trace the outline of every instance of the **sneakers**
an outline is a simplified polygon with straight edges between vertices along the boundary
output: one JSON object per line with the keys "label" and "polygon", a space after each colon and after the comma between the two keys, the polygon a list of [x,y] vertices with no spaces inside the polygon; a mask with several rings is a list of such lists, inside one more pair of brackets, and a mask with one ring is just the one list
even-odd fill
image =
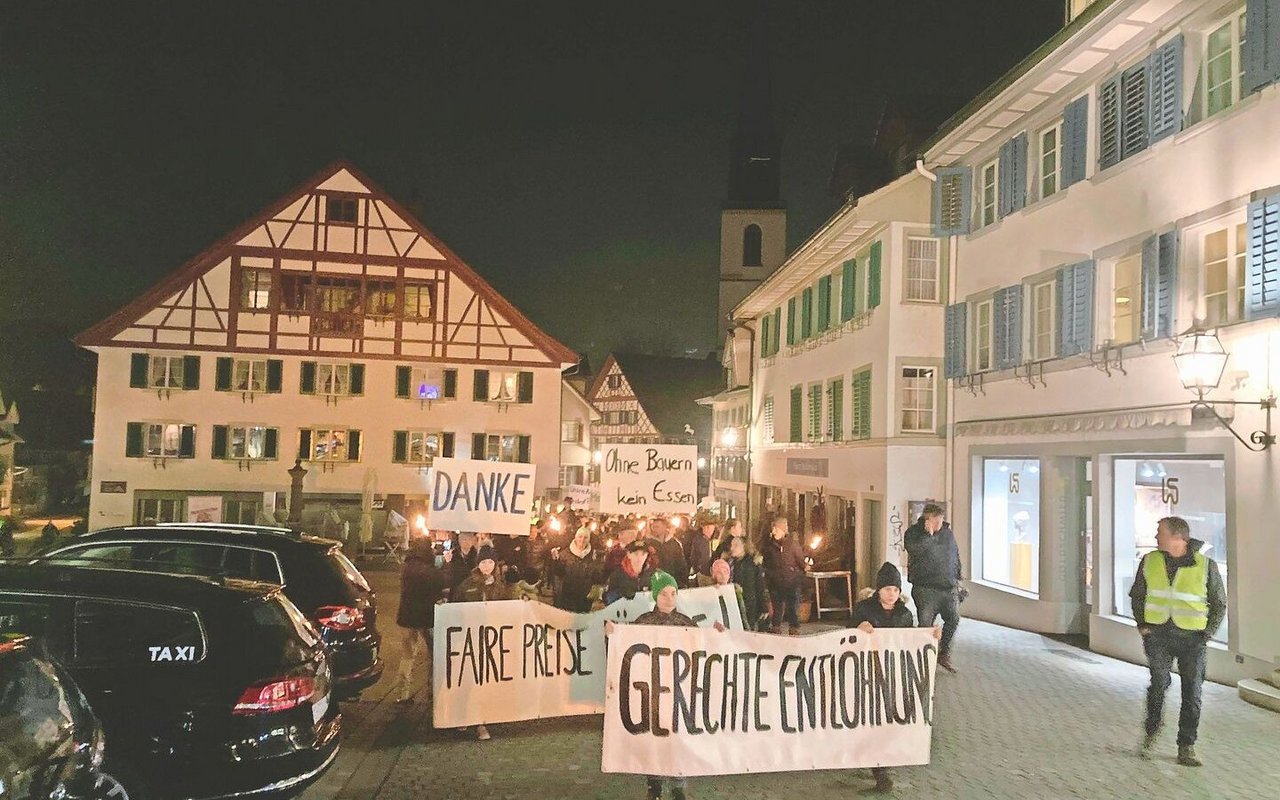
{"label": "sneakers", "polygon": [[480,741],[488,741],[491,737],[486,725],[482,724],[477,726],[477,739]]}
{"label": "sneakers", "polygon": [[1193,746],[1189,745],[1182,745],[1178,746],[1177,764],[1189,767],[1199,767],[1203,766],[1203,762],[1197,757]]}
{"label": "sneakers", "polygon": [[957,669],[952,665],[949,654],[940,656],[937,661],[937,665],[951,674],[957,674]]}
{"label": "sneakers", "polygon": [[1154,733],[1145,734],[1138,752],[1139,757],[1145,760],[1150,760],[1153,756],[1153,751],[1158,739],[1158,732]]}

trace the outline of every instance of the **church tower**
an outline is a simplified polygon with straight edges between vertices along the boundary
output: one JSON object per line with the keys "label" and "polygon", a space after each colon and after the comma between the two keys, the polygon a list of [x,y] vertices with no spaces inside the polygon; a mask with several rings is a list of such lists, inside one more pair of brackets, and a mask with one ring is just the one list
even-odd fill
{"label": "church tower", "polygon": [[719,307],[716,330],[722,333],[728,325],[727,314],[784,261],[786,254],[786,213],[780,190],[780,139],[774,124],[770,93],[767,24],[765,16],[765,1],[760,0],[751,29],[741,106],[732,146],[727,197],[722,208]]}

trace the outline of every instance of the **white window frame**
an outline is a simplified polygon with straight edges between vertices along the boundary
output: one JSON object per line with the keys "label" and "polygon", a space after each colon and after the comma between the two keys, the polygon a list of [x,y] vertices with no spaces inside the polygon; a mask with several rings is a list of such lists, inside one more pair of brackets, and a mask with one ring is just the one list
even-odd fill
{"label": "white window frame", "polygon": [[[906,250],[904,284],[904,300],[911,302],[929,302],[936,303],[940,301],[940,240],[934,237],[922,236],[908,236],[906,240],[907,246]],[[926,245],[932,245],[932,259],[917,254],[917,249],[926,249]],[[930,292],[924,290],[931,286]]]}
{"label": "white window frame", "polygon": [[351,365],[347,363],[333,363],[319,362],[316,366],[316,394],[323,396],[351,396]]}
{"label": "white window frame", "polygon": [[269,311],[271,307],[270,303],[271,291],[274,280],[274,270],[270,268],[250,267],[244,267],[241,274],[242,289],[241,294],[240,310],[251,313]]}
{"label": "white window frame", "polygon": [[[519,463],[519,439],[522,434],[510,433],[485,433],[485,449],[483,460],[496,461],[502,463]],[[494,452],[498,453],[496,458],[491,456]],[[509,448],[509,453],[503,452]],[[504,457],[509,454],[510,458]]]}
{"label": "white window frame", "polygon": [[765,444],[769,444],[774,443],[775,437],[774,397],[770,395],[763,398],[761,419],[762,423],[762,438]]}
{"label": "white window frame", "polygon": [[[1110,317],[1110,338],[1113,343],[1120,344],[1135,342],[1141,337],[1142,329],[1141,319],[1142,311],[1142,279],[1141,250],[1118,258],[1113,263],[1111,269],[1111,281],[1108,306]],[[1119,303],[1121,289],[1129,286],[1119,284],[1121,265],[1130,262],[1133,267],[1132,295],[1127,303]],[[1132,336],[1123,338],[1117,328],[1121,315],[1117,313],[1117,308],[1122,305],[1128,305],[1131,309],[1124,316],[1132,319]]]}
{"label": "white window frame", "polygon": [[[1043,199],[1051,196],[1062,190],[1063,121],[1060,117],[1053,123],[1040,131],[1037,137],[1039,152],[1039,177],[1038,181],[1039,197]],[[1052,133],[1055,145],[1051,148],[1047,148],[1045,143],[1046,137]],[[1051,154],[1053,162],[1052,169],[1046,168],[1046,160]],[[1048,187],[1052,180],[1052,188]]]}
{"label": "white window frame", "polygon": [[[248,425],[232,425],[227,427],[227,458],[235,460],[269,460],[265,453],[266,433],[270,426]],[[251,454],[250,443],[255,434],[258,438],[257,447],[258,455]],[[241,447],[238,453],[235,445],[237,437],[237,432],[240,436]]]}
{"label": "white window frame", "polygon": [[[979,227],[985,227],[995,223],[999,218],[999,158],[986,162],[980,169],[979,176],[978,201],[977,205],[979,216]],[[986,196],[989,187],[991,194],[990,204],[987,203]]]}
{"label": "white window frame", "polygon": [[184,356],[150,355],[148,362],[148,388],[177,389],[181,390],[184,385]]}
{"label": "white window frame", "polygon": [[[348,457],[348,443],[349,429],[345,428],[338,429],[330,428],[310,428],[311,437],[310,458],[305,460],[321,462],[325,461],[343,463],[350,461]],[[317,453],[317,445],[323,439],[327,439],[336,434],[340,434],[340,440],[337,447],[322,454]]]}
{"label": "white window frame", "polygon": [[[412,367],[410,373],[410,396],[413,399],[437,401],[456,399],[445,396],[445,374],[447,369],[432,365]],[[456,376],[455,378],[455,395],[456,391]],[[435,389],[434,396],[431,389]]]}
{"label": "white window frame", "polygon": [[561,424],[561,443],[573,443],[577,444],[582,443],[585,427],[581,420],[564,420]]}
{"label": "white window frame", "polygon": [[267,359],[233,359],[231,387],[233,391],[250,392],[265,392],[267,377]]}
{"label": "white window frame", "polygon": [[[444,431],[431,429],[406,430],[405,463],[417,465],[431,465],[436,457],[442,457],[444,438]],[[416,437],[420,441],[417,457],[415,457],[414,441]],[[434,453],[429,452],[431,448],[429,443],[434,438]]]}
{"label": "white window frame", "polygon": [[[1030,293],[1031,299],[1030,339],[1032,361],[1041,361],[1055,357],[1057,353],[1057,301],[1056,280],[1050,279],[1032,284]],[[1042,324],[1047,324],[1047,330]]]}
{"label": "white window frame", "polygon": [[[1201,225],[1191,231],[1188,238],[1195,250],[1192,254],[1197,303],[1194,316],[1208,326],[1218,326],[1243,321],[1245,317],[1247,282],[1247,255],[1248,243],[1247,220],[1242,213],[1237,212]],[[1226,271],[1227,289],[1223,292],[1208,293],[1207,241],[1210,236],[1222,233],[1226,238]],[[1210,313],[1210,299],[1224,294],[1227,301],[1225,319],[1213,318]]]}
{"label": "white window frame", "polygon": [[[972,355],[975,372],[991,371],[994,367],[994,307],[993,298],[988,298],[974,303],[974,310]],[[986,319],[984,324],[983,320],[984,312]]]}
{"label": "white window frame", "polygon": [[[902,382],[902,396],[899,420],[901,433],[935,433],[937,429],[938,381],[938,369],[935,365],[913,364],[902,364],[899,375]],[[927,392],[930,401],[927,407],[918,403],[913,405],[907,403],[908,392],[916,393]],[[913,427],[907,426],[907,412],[914,412],[917,416],[917,425]],[[928,387],[911,383],[922,378],[921,374],[908,374],[913,373],[927,372]],[[928,425],[919,425],[920,416],[927,413]]]}
{"label": "white window frame", "polygon": [[490,371],[489,375],[488,402],[509,403],[517,403],[519,396],[519,371],[504,370],[502,371]]}
{"label": "white window frame", "polygon": [[[1234,107],[1243,97],[1243,79],[1244,75],[1243,50],[1245,31],[1245,9],[1238,9],[1225,18],[1220,18],[1205,30],[1200,77],[1201,84],[1204,88],[1202,110],[1205,119]],[[1210,64],[1209,43],[1212,36],[1226,27],[1230,39],[1229,48],[1220,55],[1229,59],[1230,76],[1227,82],[1221,83],[1216,87],[1209,86],[1209,70]],[[1210,106],[1210,94],[1212,89],[1226,87],[1230,95],[1229,103],[1213,111]]]}
{"label": "white window frame", "polygon": [[[187,423],[160,422],[156,423],[149,422],[144,424],[143,437],[143,457],[152,458],[179,458],[181,450],[181,438],[182,428],[186,427]],[[157,447],[152,446],[153,436],[157,442]],[[172,447],[169,446],[170,433],[172,436]]]}

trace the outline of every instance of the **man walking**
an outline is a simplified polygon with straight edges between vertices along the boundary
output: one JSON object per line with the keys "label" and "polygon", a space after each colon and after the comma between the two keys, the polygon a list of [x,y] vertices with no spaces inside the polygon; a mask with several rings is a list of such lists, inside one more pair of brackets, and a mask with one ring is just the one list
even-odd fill
{"label": "man walking", "polygon": [[1145,732],[1140,754],[1144,758],[1150,758],[1161,727],[1165,694],[1171,683],[1171,668],[1176,659],[1181,682],[1181,701],[1177,741],[1178,749],[1177,764],[1196,768],[1202,765],[1194,750],[1201,708],[1201,695],[1206,663],[1206,646],[1225,618],[1227,605],[1224,586],[1216,562],[1199,552],[1203,542],[1191,538],[1189,525],[1183,518],[1172,516],[1158,520],[1156,537],[1157,549],[1143,557],[1130,592],[1134,615],[1148,661],[1151,680],[1148,690]]}
{"label": "man walking", "polygon": [[798,635],[800,630],[797,609],[800,587],[807,569],[800,543],[789,535],[789,526],[787,518],[780,516],[773,520],[769,540],[762,546],[763,564],[772,601],[773,609],[771,624],[772,632],[780,634],[783,623],[787,623],[789,635]]}
{"label": "man walking", "polygon": [[951,527],[944,521],[942,508],[936,503],[925,504],[921,518],[906,531],[904,542],[909,558],[908,572],[918,615],[918,626],[931,627],[939,613],[943,620],[943,629],[937,665],[949,672],[956,673],[950,657],[952,644],[959,624],[958,597],[960,574],[960,559],[957,545]]}

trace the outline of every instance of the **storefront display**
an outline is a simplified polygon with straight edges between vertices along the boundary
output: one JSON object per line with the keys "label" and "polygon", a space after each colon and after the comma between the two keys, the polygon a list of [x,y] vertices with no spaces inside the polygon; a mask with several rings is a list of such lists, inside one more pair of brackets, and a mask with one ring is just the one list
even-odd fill
{"label": "storefront display", "polygon": [[1039,591],[1040,502],[1040,463],[1038,459],[983,459],[982,529],[981,533],[982,579],[1035,593]]}

